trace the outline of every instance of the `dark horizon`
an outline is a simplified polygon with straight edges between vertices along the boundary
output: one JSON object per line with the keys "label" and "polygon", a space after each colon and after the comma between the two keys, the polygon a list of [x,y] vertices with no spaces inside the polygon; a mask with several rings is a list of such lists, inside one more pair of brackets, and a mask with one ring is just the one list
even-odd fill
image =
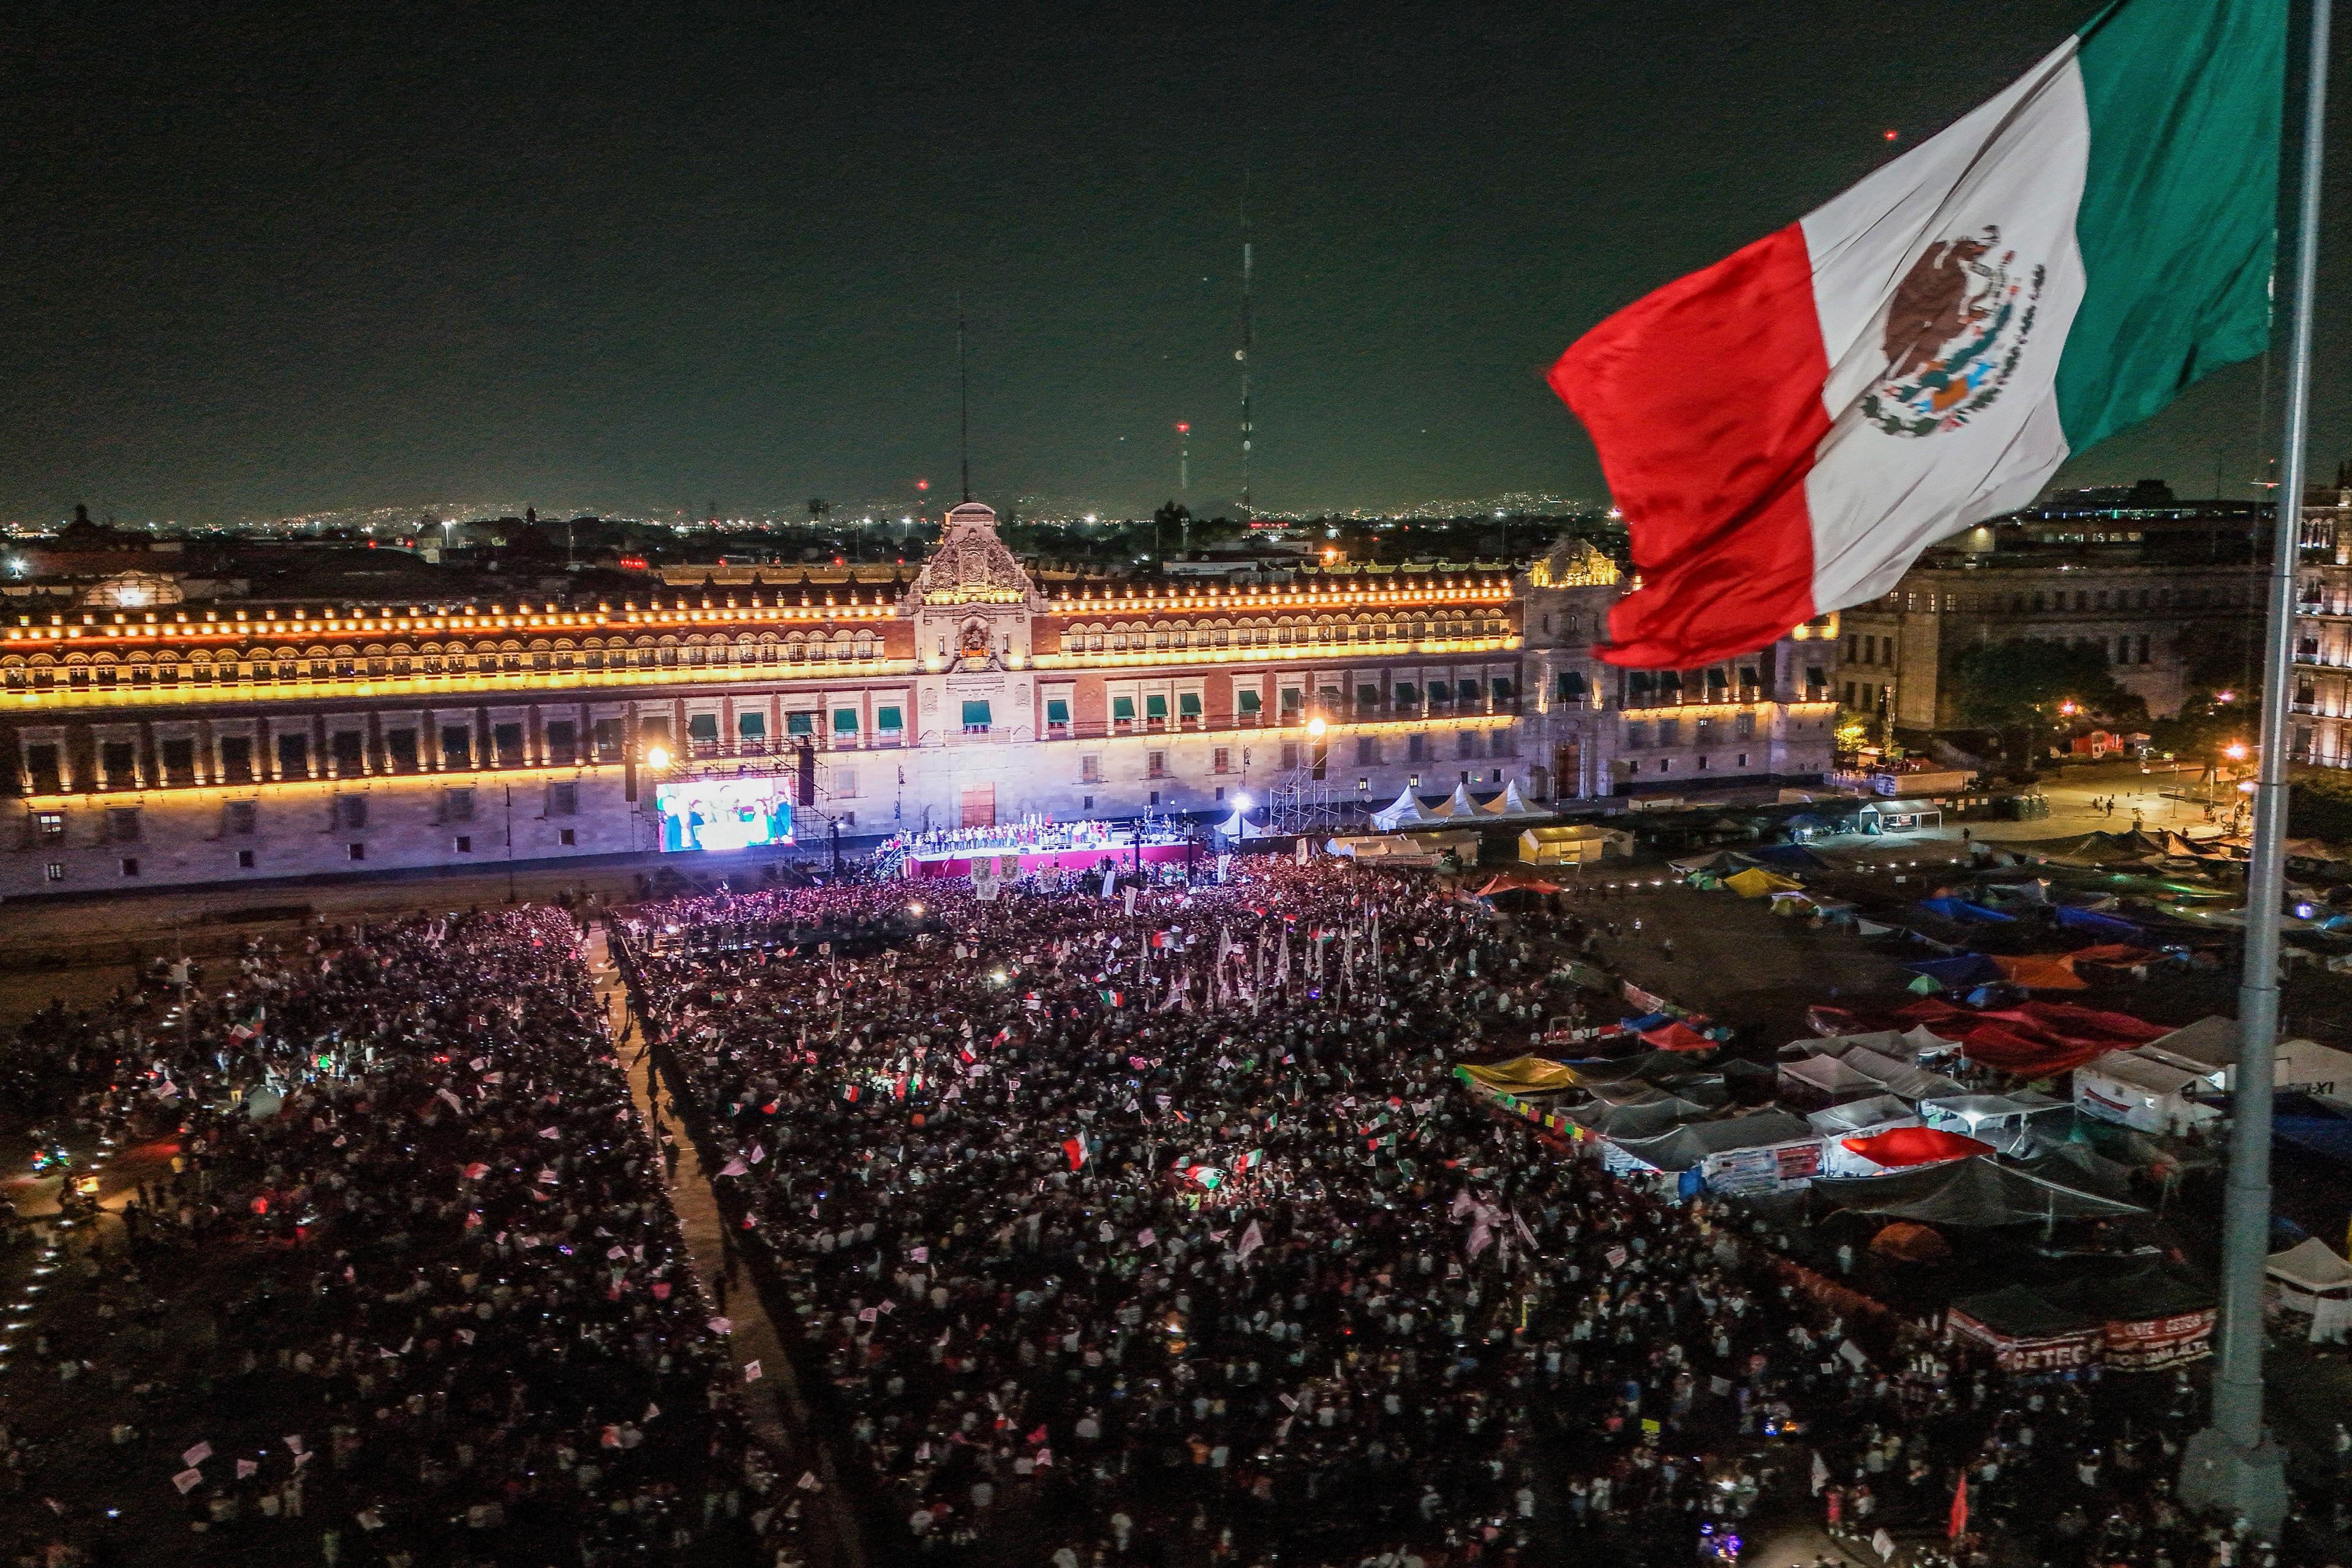
{"label": "dark horizon", "polygon": [[[2087,4],[2009,0],[1973,10],[1965,47],[1941,47],[1908,16],[1855,4],[1704,16],[1624,6],[1426,16],[1396,7],[1192,23],[1154,12],[776,16],[721,10],[653,30],[625,10],[571,7],[535,25],[473,11],[281,17],[263,10],[141,21],[52,8],[16,23],[1,83],[11,142],[5,187],[20,235],[1,393],[0,521],[47,523],[84,500],[98,517],[215,524],[352,509],[524,505],[635,516],[790,514],[810,497],[935,510],[956,497],[955,295],[970,314],[974,495],[1141,515],[1177,493],[1177,420],[1192,423],[1192,510],[1230,512],[1238,486],[1239,240],[1245,169],[1257,290],[1255,498],[1268,511],[1391,510],[1518,493],[1602,500],[1590,442],[1541,380],[1549,363],[1601,316],[1801,214],[1999,89],[2083,21]],[[2276,382],[2260,363],[2234,367],[2060,472],[2062,487],[2166,477],[2180,494],[2246,498],[2273,440]],[[2352,429],[2350,262],[2340,246],[2324,262],[2312,470],[2331,474]],[[2329,229],[2346,212],[2347,159],[2335,159]]]}

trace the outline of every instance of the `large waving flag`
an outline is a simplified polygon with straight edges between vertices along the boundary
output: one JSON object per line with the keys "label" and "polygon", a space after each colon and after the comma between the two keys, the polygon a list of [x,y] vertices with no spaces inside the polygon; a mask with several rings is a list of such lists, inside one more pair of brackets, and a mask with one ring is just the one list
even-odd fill
{"label": "large waving flag", "polygon": [[1807,619],[1885,593],[1928,543],[2031,500],[2069,455],[2150,416],[2205,374],[2262,353],[2267,340],[2288,0],[2119,0],[2000,95],[1801,220],[1607,318],[1566,352],[1549,379],[1593,435],[1643,584],[1613,608],[1604,659],[1633,668],[1686,668],[1758,649]]}

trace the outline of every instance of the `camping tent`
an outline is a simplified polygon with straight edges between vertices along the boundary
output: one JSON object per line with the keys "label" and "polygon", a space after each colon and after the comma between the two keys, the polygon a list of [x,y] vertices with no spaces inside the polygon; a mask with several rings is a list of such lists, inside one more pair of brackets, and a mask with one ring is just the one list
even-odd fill
{"label": "camping tent", "polygon": [[1895,1097],[1882,1094],[1865,1100],[1848,1101],[1811,1112],[1805,1120],[1826,1139],[1862,1137],[1899,1127],[1920,1126],[1919,1119],[1911,1108]]}
{"label": "camping tent", "polygon": [[1618,1107],[1598,1101],[1566,1111],[1567,1121],[1591,1134],[1610,1140],[1651,1138],[1712,1114],[1710,1107],[1677,1096]]}
{"label": "camping tent", "polygon": [[2016,917],[1955,897],[1946,896],[1920,900],[1920,908],[1948,921],[1980,923],[2012,923]]}
{"label": "camping tent", "polygon": [[2122,1201],[2131,1200],[2133,1166],[2104,1155],[2086,1143],[2071,1140],[2053,1144],[2044,1152],[2020,1162],[2017,1167],[2037,1177]]}
{"label": "camping tent", "polygon": [[1762,1110],[1745,1116],[1683,1126],[1652,1139],[1628,1140],[1612,1136],[1604,1152],[1604,1164],[1621,1173],[1696,1172],[1709,1190],[1731,1193],[1769,1192],[1805,1185],[1820,1169],[1821,1139],[1807,1123],[1780,1110]]}
{"label": "camping tent", "polygon": [[1669,868],[1685,877],[1705,874],[1727,876],[1741,867],[1741,862],[1728,851],[1716,850],[1699,855],[1668,861]]}
{"label": "camping tent", "polygon": [[2028,989],[2079,990],[2087,988],[2087,983],[2075,973],[2071,954],[2045,955],[1998,956],[1991,961],[2010,984]]}
{"label": "camping tent", "polygon": [[[1729,1102],[1731,1097],[1720,1073],[1682,1073],[1674,1075],[1664,1085],[1635,1077],[1599,1082],[1580,1070],[1581,1085],[1597,1101],[1616,1107],[1654,1103],[1675,1100],[1719,1110]],[[1673,1060],[1680,1066],[1681,1058]]]}
{"label": "camping tent", "polygon": [[1561,890],[1562,884],[1547,880],[1528,872],[1514,870],[1507,870],[1496,874],[1476,890],[1476,896],[1483,898],[1507,891],[1527,891],[1546,894],[1556,893]]}
{"label": "camping tent", "polygon": [[1266,836],[1268,831],[1268,815],[1263,807],[1252,812],[1245,812],[1238,807],[1215,826],[1213,831],[1228,841]]}
{"label": "camping tent", "polygon": [[2218,1109],[2195,1101],[2196,1089],[2212,1087],[2205,1078],[2136,1050],[2108,1052],[2075,1070],[2074,1077],[2074,1103],[2079,1112],[2093,1119],[2121,1123],[2142,1131],[2177,1135],[2219,1116]]}
{"label": "camping tent", "polygon": [[1966,1032],[1963,1041],[1963,1054],[1973,1063],[2028,1079],[2047,1078],[2074,1068],[2113,1048],[2116,1042],[2095,1040],[2066,1042],[2021,1033],[1997,1024],[1983,1024]]}
{"label": "camping tent", "polygon": [[2056,1306],[2022,1284],[2012,1283],[1999,1289],[1953,1300],[1947,1315],[1952,1331],[1990,1348],[2000,1370],[2017,1374],[2073,1370],[2088,1365],[2097,1359],[2103,1342],[2097,1321],[2087,1314]]}
{"label": "camping tent", "polygon": [[1772,893],[1801,890],[1802,883],[1759,867],[1750,867],[1724,879],[1725,885],[1746,898],[1754,899]]}
{"label": "camping tent", "polygon": [[1565,1064],[1533,1056],[1523,1056],[1497,1064],[1457,1064],[1457,1072],[1473,1081],[1498,1090],[1522,1096],[1538,1093],[1550,1093],[1575,1087],[1579,1081],[1576,1070]]}
{"label": "camping tent", "polygon": [[[2239,1048],[2237,1021],[2223,1016],[2210,1016],[2152,1039],[2139,1047],[2141,1054],[2198,1074],[2227,1090],[2234,1091]],[[2280,1041],[2276,1048],[2276,1083],[2278,1088],[2300,1091],[2338,1109],[2352,1109],[2352,1055],[2301,1037]]]}
{"label": "camping tent", "polygon": [[1869,1244],[1871,1252],[1903,1262],[1923,1263],[1942,1260],[1950,1257],[1950,1248],[1939,1234],[1927,1226],[1906,1221],[1895,1221],[1881,1228]]}
{"label": "camping tent", "polygon": [[1431,815],[1437,819],[1447,822],[1475,822],[1481,816],[1467,792],[1465,784],[1457,783],[1452,795],[1442,804],[1432,809]]}
{"label": "camping tent", "polygon": [[1842,1065],[1873,1080],[1885,1091],[1913,1101],[1965,1094],[1964,1087],[1951,1079],[1916,1068],[1905,1061],[1867,1047],[1856,1046],[1841,1056]]}
{"label": "camping tent", "polygon": [[1503,792],[1476,807],[1482,816],[1496,818],[1548,816],[1551,814],[1530,805],[1520,793],[1516,780],[1507,782]]}
{"label": "camping tent", "polygon": [[1843,1100],[1867,1099],[1884,1093],[1883,1086],[1866,1075],[1852,1068],[1835,1056],[1821,1055],[1780,1063],[1776,1084],[1780,1097],[1797,1106],[1820,1106]]}
{"label": "camping tent", "polygon": [[2168,1367],[2210,1355],[2211,1333],[2217,1318],[2214,1289],[2204,1280],[2184,1278],[2155,1262],[2118,1275],[2080,1277],[2040,1292],[2054,1306],[2093,1317],[2102,1324],[2104,1363],[2114,1369],[2134,1371]]}
{"label": "camping tent", "polygon": [[1519,858],[1524,862],[1545,865],[1594,863],[1612,854],[1631,856],[1634,845],[1631,835],[1621,830],[1608,829],[1587,824],[1530,827],[1519,833]]}
{"label": "camping tent", "polygon": [[1924,1123],[1984,1140],[2005,1152],[2021,1152],[2032,1142],[2031,1121],[2036,1115],[2066,1103],[2042,1096],[1968,1094],[1922,1100],[1918,1106]]}
{"label": "camping tent", "polygon": [[1902,1037],[1915,1063],[1924,1065],[1931,1060],[1957,1054],[1960,1048],[1960,1042],[1957,1039],[1939,1035],[1919,1024],[1906,1031]]}
{"label": "camping tent", "polygon": [[1885,1175],[1819,1180],[1813,1189],[1835,1207],[1943,1226],[1973,1228],[2080,1218],[2102,1218],[2146,1212],[2137,1206],[2029,1175],[1987,1156],[1975,1156]]}
{"label": "camping tent", "polygon": [[2140,925],[2133,921],[2083,908],[2061,906],[2055,911],[2056,921],[2062,928],[2079,931],[2096,936],[2109,943],[2137,943],[2144,940],[2146,933]]}
{"label": "camping tent", "polygon": [[2001,979],[2004,972],[1996,961],[1982,954],[1970,952],[1937,959],[1912,961],[1899,966],[1933,981],[1939,987],[1956,990],[1966,990],[1984,983]]}
{"label": "camping tent", "polygon": [[1885,1171],[1919,1167],[1994,1152],[1990,1144],[1941,1129],[1916,1126],[1889,1130],[1868,1136],[1841,1139],[1842,1149],[1868,1166]]}
{"label": "camping tent", "polygon": [[2314,1237],[2284,1252],[2271,1256],[2265,1272],[2278,1282],[2281,1305],[2313,1316],[2309,1335],[2313,1342],[2342,1343],[2352,1322],[2352,1266]]}
{"label": "camping tent", "polygon": [[1327,841],[1326,852],[1335,857],[1352,858],[1361,863],[1398,866],[1435,866],[1440,853],[1425,841],[1402,834],[1335,837]]}
{"label": "camping tent", "polygon": [[1805,1120],[1824,1139],[1822,1174],[1831,1176],[1854,1176],[1876,1173],[1876,1169],[1845,1148],[1843,1139],[1863,1138],[1895,1129],[1920,1126],[1919,1120],[1907,1105],[1891,1096],[1882,1095],[1840,1104],[1810,1113]]}
{"label": "camping tent", "polygon": [[1433,825],[1443,820],[1423,807],[1412,789],[1408,784],[1389,805],[1372,814],[1371,822],[1382,834],[1396,832],[1401,827]]}
{"label": "camping tent", "polygon": [[1698,1052],[1716,1048],[1717,1042],[1701,1034],[1678,1018],[1658,1026],[1639,1031],[1639,1037],[1655,1049],[1675,1052]]}

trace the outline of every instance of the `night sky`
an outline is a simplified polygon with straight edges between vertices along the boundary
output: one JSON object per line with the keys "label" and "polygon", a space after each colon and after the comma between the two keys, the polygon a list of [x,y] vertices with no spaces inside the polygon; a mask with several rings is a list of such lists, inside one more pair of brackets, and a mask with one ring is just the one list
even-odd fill
{"label": "night sky", "polygon": [[[2008,82],[2086,16],[2093,0],[1678,5],[1548,3],[1524,6],[810,8],[322,6],[300,15],[202,7],[144,22],[76,3],[18,6],[0,37],[0,209],[8,215],[0,344],[0,521],[50,521],[83,500],[100,515],[215,523],[341,508],[511,505],[633,515],[797,511],[810,495],[907,508],[955,492],[955,293],[970,314],[974,488],[985,500],[1141,512],[1176,491],[1175,420],[1194,424],[1192,506],[1213,513],[1235,495],[1239,216],[1247,169],[1258,279],[1256,500],[1262,509],[1380,508],[1528,492],[1600,497],[1591,447],[1540,374],[1572,338],[1614,307],[1794,217]],[[2261,458],[2259,364],[2215,377],[2158,421],[2076,459],[2062,484],[2167,475],[2182,491],[2242,493]],[[2352,157],[2337,136],[2328,200],[2336,240],[2320,326],[2314,466],[2331,474],[2352,426]]]}

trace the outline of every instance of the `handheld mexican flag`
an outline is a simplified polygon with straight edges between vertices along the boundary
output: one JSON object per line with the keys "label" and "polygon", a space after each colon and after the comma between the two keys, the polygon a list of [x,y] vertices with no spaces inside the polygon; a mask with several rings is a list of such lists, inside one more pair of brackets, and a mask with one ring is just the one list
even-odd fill
{"label": "handheld mexican flag", "polygon": [[2150,416],[2215,368],[2261,354],[2268,339],[2288,0],[2117,0],[2003,92],[1803,218],[1615,313],[1573,344],[1550,373],[1551,384],[1589,427],[1630,536],[1642,585],[1613,606],[1604,659],[1625,667],[1685,669],[1759,649],[1813,617],[1886,593],[1927,544],[2029,501],[2069,456]]}

